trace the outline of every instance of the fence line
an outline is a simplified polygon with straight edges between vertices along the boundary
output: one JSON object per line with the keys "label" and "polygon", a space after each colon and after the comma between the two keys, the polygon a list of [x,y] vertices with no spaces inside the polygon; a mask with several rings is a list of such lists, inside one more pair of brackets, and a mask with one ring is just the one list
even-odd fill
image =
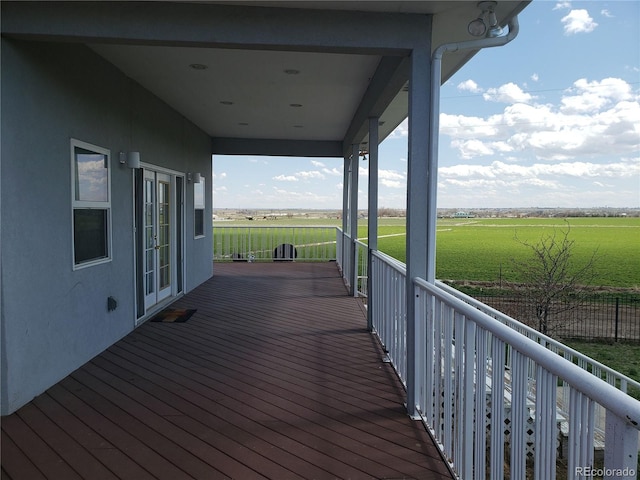
{"label": "fence line", "polygon": [[285,260],[312,261],[329,261],[336,260],[336,227],[326,226],[221,226],[215,225],[213,229],[213,239],[214,261],[262,261]]}
{"label": "fence line", "polygon": [[[556,310],[548,319],[548,333],[554,337],[591,340],[590,339],[622,341],[640,341],[640,300],[635,296],[620,294],[611,294],[583,300],[572,304],[568,302],[558,303]],[[472,294],[474,298],[534,328],[538,328],[538,321],[535,314],[535,304],[525,296],[519,295],[482,295]]]}

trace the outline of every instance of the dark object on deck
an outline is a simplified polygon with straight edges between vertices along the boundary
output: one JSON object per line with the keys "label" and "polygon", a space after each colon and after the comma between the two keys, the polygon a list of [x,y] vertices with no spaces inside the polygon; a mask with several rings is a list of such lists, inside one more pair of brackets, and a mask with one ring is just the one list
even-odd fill
{"label": "dark object on deck", "polygon": [[238,253],[233,253],[232,256],[232,260],[235,262],[245,262],[247,261],[242,254]]}
{"label": "dark object on deck", "polygon": [[274,261],[293,261],[297,256],[297,251],[295,247],[291,244],[281,244],[275,248],[273,253],[273,257]]}

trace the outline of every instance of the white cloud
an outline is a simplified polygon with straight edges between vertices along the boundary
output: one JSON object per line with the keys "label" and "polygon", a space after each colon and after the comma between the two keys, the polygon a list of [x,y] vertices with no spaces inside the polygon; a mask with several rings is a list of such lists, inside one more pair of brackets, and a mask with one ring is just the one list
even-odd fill
{"label": "white cloud", "polygon": [[392,180],[404,180],[407,176],[399,172],[392,170],[379,169],[378,175],[379,179]]}
{"label": "white cloud", "polygon": [[464,140],[460,141],[456,140],[452,141],[452,146],[458,149],[460,153],[461,158],[465,159],[469,159],[480,156],[490,155],[494,153],[492,149],[484,142],[475,138],[470,140]]}
{"label": "white cloud", "polygon": [[316,167],[325,167],[325,164],[319,161],[313,160],[311,160],[311,164]]}
{"label": "white cloud", "polygon": [[[498,127],[495,125],[496,121],[492,117],[485,119],[478,117],[469,117],[462,115],[450,115],[445,113],[441,113],[440,118],[440,130],[442,134],[454,136],[458,138],[472,138],[494,136],[498,133]],[[496,122],[500,122],[499,118]]]}
{"label": "white cloud", "polygon": [[298,179],[296,176],[290,175],[279,175],[274,177],[273,176],[273,180],[279,181],[294,182],[298,181]]}
{"label": "white cloud", "polygon": [[553,10],[566,9],[570,9],[571,7],[571,2],[569,1],[563,1],[556,3],[556,4],[553,9]]}
{"label": "white cloud", "polygon": [[531,78],[532,81],[537,82],[539,81],[539,75],[537,73],[533,73],[530,78]]}
{"label": "white cloud", "polygon": [[324,174],[332,176],[342,176],[343,174],[343,170],[335,167],[331,169],[327,168],[323,168],[322,171]]}
{"label": "white cloud", "polygon": [[602,9],[600,12],[601,15],[608,18],[614,18],[614,15],[611,14],[609,10],[605,9]]}
{"label": "white cloud", "polygon": [[386,187],[391,188],[402,189],[406,188],[406,174],[393,170],[380,169],[378,173],[379,180],[380,184]]}
{"label": "white cloud", "polygon": [[599,25],[590,16],[587,10],[583,9],[576,9],[571,11],[565,16],[561,20],[564,26],[564,31],[565,35],[571,35],[581,33],[590,33]]}
{"label": "white cloud", "polygon": [[537,163],[529,166],[508,164],[500,161],[495,161],[488,165],[478,165],[462,164],[439,168],[439,185],[445,189],[449,186],[468,188],[481,188],[496,191],[507,188],[528,187],[534,185],[542,188],[555,190],[566,188],[574,180],[589,180],[592,184],[607,185],[607,179],[633,178],[640,175],[640,161],[622,159],[617,163],[603,164],[584,162],[566,162],[551,164]]}
{"label": "white cloud", "polygon": [[396,138],[407,137],[408,135],[408,119],[406,119],[398,125],[391,133],[387,138]]}
{"label": "white cloud", "polygon": [[301,179],[307,180],[310,179],[323,179],[326,177],[319,171],[300,171],[295,174],[295,176]]}
{"label": "white cloud", "polygon": [[469,79],[465,81],[464,81],[459,84],[458,83],[457,89],[463,91],[468,91],[472,93],[478,93],[482,91],[482,90],[475,81]]}
{"label": "white cloud", "polygon": [[390,188],[402,188],[402,189],[406,188],[406,182],[402,182],[395,180],[381,179],[380,182],[383,186]]}
{"label": "white cloud", "polygon": [[543,160],[567,160],[583,156],[636,155],[640,147],[640,96],[632,91],[632,87],[621,79],[607,78],[600,81],[577,80],[556,105],[516,103],[505,107],[502,113],[490,115],[485,118],[457,115],[441,114],[441,133],[450,137],[451,146],[458,151],[460,158],[467,160],[473,158],[491,155],[498,156],[523,152]]}
{"label": "white cloud", "polygon": [[487,89],[483,96],[484,100],[505,103],[528,103],[535,98],[530,93],[524,92],[517,84],[510,82],[497,88],[493,88]]}

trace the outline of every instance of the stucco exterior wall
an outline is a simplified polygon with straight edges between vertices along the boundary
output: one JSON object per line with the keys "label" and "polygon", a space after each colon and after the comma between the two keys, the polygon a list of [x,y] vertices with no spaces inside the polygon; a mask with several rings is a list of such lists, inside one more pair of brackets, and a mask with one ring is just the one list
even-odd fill
{"label": "stucco exterior wall", "polygon": [[[1,414],[11,413],[135,328],[135,295],[133,211],[133,170],[119,164],[118,151],[140,151],[143,162],[182,172],[200,172],[207,180],[207,191],[211,189],[211,140],[207,135],[85,46],[60,43],[26,42],[2,39],[2,49],[1,226],[0,240],[1,254]],[[73,271],[70,142],[71,137],[111,150],[112,261]],[[211,195],[206,195],[205,238],[193,239],[193,185],[185,182],[185,292],[212,276]],[[112,311],[106,310],[109,295],[117,299],[118,307]]]}

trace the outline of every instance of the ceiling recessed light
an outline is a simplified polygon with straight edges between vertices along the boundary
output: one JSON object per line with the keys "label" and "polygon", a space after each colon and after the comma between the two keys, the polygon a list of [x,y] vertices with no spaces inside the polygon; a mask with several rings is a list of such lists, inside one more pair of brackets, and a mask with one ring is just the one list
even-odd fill
{"label": "ceiling recessed light", "polygon": [[295,103],[291,103],[290,106],[291,107],[297,108],[302,107],[302,104]]}
{"label": "ceiling recessed light", "polygon": [[304,128],[303,125],[293,125],[294,128]]}
{"label": "ceiling recessed light", "polygon": [[192,63],[194,64],[190,64],[189,67],[195,70],[205,70],[209,67],[207,65],[196,63]]}
{"label": "ceiling recessed light", "polygon": [[238,125],[243,126],[247,126],[250,124],[246,122],[239,122]]}
{"label": "ceiling recessed light", "polygon": [[285,74],[292,75],[296,75],[300,73],[300,71],[296,69],[285,69],[284,72]]}
{"label": "ceiling recessed light", "polygon": [[231,101],[220,101],[220,104],[225,105],[232,105],[235,103]]}

